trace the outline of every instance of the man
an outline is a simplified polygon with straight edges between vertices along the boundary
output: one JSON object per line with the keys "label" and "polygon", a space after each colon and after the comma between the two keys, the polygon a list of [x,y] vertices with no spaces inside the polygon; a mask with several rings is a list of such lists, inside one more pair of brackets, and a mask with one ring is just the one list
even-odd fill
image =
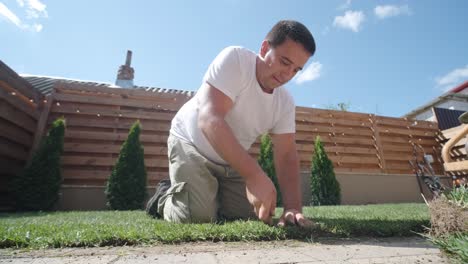
{"label": "man", "polygon": [[295,106],[292,98],[283,85],[294,77],[297,72],[301,70],[315,51],[315,43],[312,35],[304,25],[295,21],[285,20],[277,23],[267,35],[258,54],[241,47],[228,47],[219,54],[208,68],[200,88],[194,97],[181,108],[172,121],[168,143],[169,172],[170,180],[162,181],[147,205],[147,213],[174,222],[210,222],[219,219],[244,219],[257,217],[266,224],[272,224],[276,203],[276,191],[272,182],[262,170],[255,159],[250,156],[247,151],[259,135],[270,132],[274,146],[274,161],[283,199],[284,210],[278,225],[289,223],[307,227],[312,223],[302,215],[302,209],[299,168],[299,160],[295,143]]}

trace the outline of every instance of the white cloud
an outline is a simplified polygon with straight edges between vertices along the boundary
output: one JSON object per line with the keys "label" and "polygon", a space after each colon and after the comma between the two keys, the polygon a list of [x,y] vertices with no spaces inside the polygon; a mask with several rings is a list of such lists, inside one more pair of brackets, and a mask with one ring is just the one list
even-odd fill
{"label": "white cloud", "polygon": [[26,14],[26,18],[35,20],[31,24],[23,22],[17,15],[10,10],[7,6],[0,2],[0,17],[2,17],[7,21],[12,23],[22,30],[26,30],[38,32],[42,31],[43,25],[36,22],[39,17],[47,17],[46,5],[45,5],[38,0],[16,0],[17,4],[23,9],[25,10]]}
{"label": "white cloud", "polygon": [[375,15],[380,19],[383,19],[395,16],[404,15],[402,14],[410,15],[411,12],[408,6],[408,5],[397,6],[391,5],[384,5],[382,6],[376,6],[374,10]]}
{"label": "white cloud", "polygon": [[350,7],[351,3],[351,0],[346,0],[346,2],[339,6],[338,9],[340,10],[344,10]]}
{"label": "white cloud", "polygon": [[468,79],[468,65],[465,65],[467,66],[461,68],[455,69],[450,72],[447,74],[441,77],[436,78],[436,82],[439,87],[443,87],[441,88],[445,91],[447,91],[451,89],[460,83]]}
{"label": "white cloud", "polygon": [[46,5],[41,2],[38,0],[26,0],[26,11],[29,19],[30,18],[35,18],[44,17],[48,17],[48,15],[46,9]]}
{"label": "white cloud", "polygon": [[365,19],[365,14],[361,11],[346,11],[344,15],[345,16],[339,16],[335,17],[333,24],[334,26],[352,30],[352,31],[357,32],[360,30],[361,25]]}
{"label": "white cloud", "polygon": [[22,23],[20,19],[6,6],[2,3],[0,1],[0,14],[3,18],[21,28],[22,27]]}
{"label": "white cloud", "polygon": [[17,0],[17,2],[20,7],[24,7],[24,1],[22,0]]}
{"label": "white cloud", "polygon": [[294,78],[294,82],[297,84],[301,84],[305,82],[311,81],[319,78],[321,75],[323,65],[319,62],[313,62],[303,70]]}
{"label": "white cloud", "polygon": [[41,24],[34,24],[33,27],[36,32],[38,32],[42,31],[43,25]]}

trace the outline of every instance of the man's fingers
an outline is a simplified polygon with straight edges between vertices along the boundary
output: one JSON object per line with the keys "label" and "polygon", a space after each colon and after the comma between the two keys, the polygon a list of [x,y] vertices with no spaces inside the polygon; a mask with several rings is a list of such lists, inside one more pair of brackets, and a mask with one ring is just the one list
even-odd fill
{"label": "man's fingers", "polygon": [[278,223],[278,226],[284,226],[288,224],[294,225],[296,224],[295,217],[293,212],[285,212],[281,217]]}
{"label": "man's fingers", "polygon": [[271,224],[271,220],[272,221],[270,208],[268,208],[263,202],[259,209],[259,213],[258,216],[260,220],[267,224]]}
{"label": "man's fingers", "polygon": [[310,220],[304,217],[303,214],[299,214],[301,213],[297,214],[296,214],[295,218],[298,225],[305,228],[310,228],[314,226],[315,224]]}
{"label": "man's fingers", "polygon": [[290,224],[295,225],[296,223],[295,213],[291,212],[287,212],[285,215],[286,222]]}
{"label": "man's fingers", "polygon": [[275,195],[273,200],[272,201],[270,208],[270,216],[273,216],[271,217],[275,216],[275,210],[277,201],[276,200],[276,195]]}
{"label": "man's fingers", "polygon": [[283,227],[285,226],[285,220],[284,216],[281,216],[278,223],[278,226]]}

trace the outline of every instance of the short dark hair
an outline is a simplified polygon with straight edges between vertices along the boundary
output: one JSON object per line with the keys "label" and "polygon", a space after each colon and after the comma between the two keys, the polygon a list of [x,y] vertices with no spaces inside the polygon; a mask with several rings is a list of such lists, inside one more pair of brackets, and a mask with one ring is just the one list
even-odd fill
{"label": "short dark hair", "polygon": [[315,52],[316,48],[315,42],[313,37],[309,30],[302,23],[292,20],[282,20],[277,23],[272,28],[265,38],[273,48],[278,46],[284,42],[288,38],[303,45],[303,46],[312,56]]}

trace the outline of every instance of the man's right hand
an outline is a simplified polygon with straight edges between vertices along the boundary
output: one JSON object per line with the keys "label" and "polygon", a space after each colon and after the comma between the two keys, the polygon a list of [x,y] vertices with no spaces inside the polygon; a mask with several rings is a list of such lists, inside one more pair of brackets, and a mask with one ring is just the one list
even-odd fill
{"label": "man's right hand", "polygon": [[255,177],[249,177],[246,181],[246,192],[248,201],[253,205],[255,213],[260,220],[267,224],[272,225],[273,223],[272,218],[275,214],[276,202],[276,197],[277,193],[274,185],[270,178],[267,177],[265,173],[256,175]]}

